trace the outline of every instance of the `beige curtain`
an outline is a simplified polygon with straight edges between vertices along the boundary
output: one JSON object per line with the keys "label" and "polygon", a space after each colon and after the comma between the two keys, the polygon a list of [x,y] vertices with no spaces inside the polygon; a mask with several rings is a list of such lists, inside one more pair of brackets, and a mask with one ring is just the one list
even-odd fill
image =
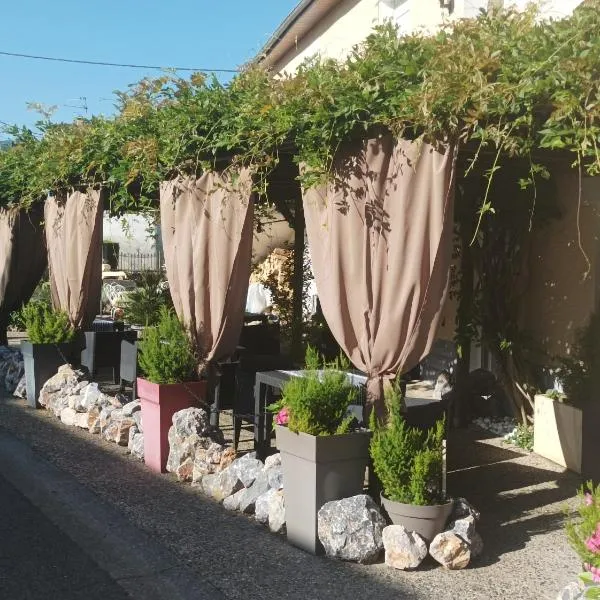
{"label": "beige curtain", "polygon": [[84,192],[78,191],[65,192],[47,198],[45,206],[46,236],[52,298],[55,308],[66,311],[73,326],[78,329],[85,329],[90,326],[100,307],[102,263],[102,228],[103,206],[100,190],[90,189]]}
{"label": "beige curtain", "polygon": [[232,353],[238,343],[241,330],[251,267],[253,208],[251,194],[252,182],[250,172],[245,169],[234,179],[212,171],[197,179],[180,179],[162,183],[160,191],[161,228],[168,281],[176,312],[189,330],[200,355],[206,362],[220,359]]}
{"label": "beige curtain", "polygon": [[389,135],[352,145],[340,154],[334,166],[334,177],[331,184],[310,189],[304,195],[305,220],[316,284],[324,315],[337,341],[357,368],[368,374],[368,400],[380,416],[384,416],[383,381],[412,368],[427,354],[434,339],[447,290],[452,249],[455,151],[450,147],[436,149],[428,144],[394,139]]}
{"label": "beige curtain", "polygon": [[28,211],[17,209],[0,209],[0,346],[7,343],[6,330],[10,313],[29,300],[43,273],[47,263],[47,256],[44,241],[44,231],[42,223],[43,215],[42,205],[33,208]]}

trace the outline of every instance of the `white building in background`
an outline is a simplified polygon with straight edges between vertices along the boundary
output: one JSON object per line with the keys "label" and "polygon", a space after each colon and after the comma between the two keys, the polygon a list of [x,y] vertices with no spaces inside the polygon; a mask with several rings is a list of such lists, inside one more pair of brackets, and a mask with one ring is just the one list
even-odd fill
{"label": "white building in background", "polygon": [[[365,39],[373,30],[375,26],[391,21],[397,24],[402,32],[433,31],[445,21],[462,18],[474,17],[489,6],[516,6],[519,10],[530,4],[528,0],[324,0],[301,0],[270,38],[258,57],[259,62],[277,72],[293,73],[304,60],[317,54],[328,58],[343,59],[355,45]],[[569,15],[582,0],[541,0],[540,5],[545,18],[561,18]]]}

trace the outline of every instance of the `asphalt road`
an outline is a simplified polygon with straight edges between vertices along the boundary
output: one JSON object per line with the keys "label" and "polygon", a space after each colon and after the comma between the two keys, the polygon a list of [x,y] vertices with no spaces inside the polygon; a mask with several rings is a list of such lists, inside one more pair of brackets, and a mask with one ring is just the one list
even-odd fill
{"label": "asphalt road", "polygon": [[62,532],[37,508],[4,478],[0,475],[0,600],[128,600],[130,596],[84,553],[81,548]]}

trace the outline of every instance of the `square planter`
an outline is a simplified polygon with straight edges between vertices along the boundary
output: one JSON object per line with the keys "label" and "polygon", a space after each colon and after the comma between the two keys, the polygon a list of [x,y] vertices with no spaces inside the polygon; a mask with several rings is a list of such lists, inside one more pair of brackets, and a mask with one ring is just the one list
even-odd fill
{"label": "square planter", "polygon": [[78,364],[77,357],[79,346],[73,342],[58,344],[33,344],[27,341],[21,341],[21,350],[23,357],[26,382],[27,403],[33,408],[39,408],[38,397],[45,382],[56,374],[59,367],[66,363]]}
{"label": "square planter", "polygon": [[535,395],[534,429],[534,452],[572,471],[582,474],[583,410],[568,403],[556,401],[546,395]]}
{"label": "square planter", "polygon": [[142,378],[137,378],[137,389],[141,404],[142,420],[144,439],[144,450],[145,464],[152,470],[160,473],[165,471],[169,451],[168,432],[172,424],[172,418],[175,412],[195,406],[201,406],[206,396],[206,381],[199,381],[176,384],[154,384]]}
{"label": "square planter", "polygon": [[327,502],[353,496],[363,493],[366,469],[369,459],[369,446],[371,434],[367,431],[334,436],[314,436],[303,433],[294,433],[286,427],[276,426],[276,443],[280,451],[284,476],[284,496],[287,534],[288,542],[312,554],[321,554],[323,549],[318,539],[317,528],[317,517],[319,509]]}

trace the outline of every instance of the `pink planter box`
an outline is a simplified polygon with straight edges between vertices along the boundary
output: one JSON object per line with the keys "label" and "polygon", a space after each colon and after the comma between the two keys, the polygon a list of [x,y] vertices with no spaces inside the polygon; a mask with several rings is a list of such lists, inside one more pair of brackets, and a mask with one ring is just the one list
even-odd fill
{"label": "pink planter box", "polygon": [[141,402],[142,420],[144,439],[144,450],[145,464],[152,470],[160,473],[165,471],[169,451],[168,432],[172,424],[172,417],[175,412],[194,406],[201,406],[205,399],[206,393],[206,381],[198,381],[179,384],[155,384],[141,378],[137,378],[137,391]]}

